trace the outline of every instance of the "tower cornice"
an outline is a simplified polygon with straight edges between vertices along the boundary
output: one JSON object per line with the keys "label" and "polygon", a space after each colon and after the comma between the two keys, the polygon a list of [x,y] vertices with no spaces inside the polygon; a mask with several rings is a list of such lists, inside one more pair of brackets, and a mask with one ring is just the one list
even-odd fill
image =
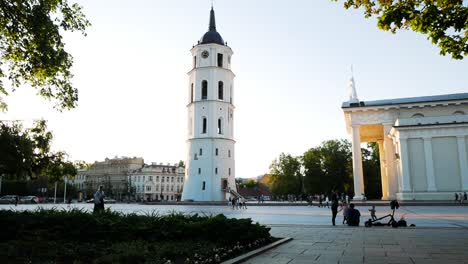
{"label": "tower cornice", "polygon": [[234,109],[237,108],[231,103],[226,101],[220,100],[211,100],[213,99],[209,100],[208,99],[206,100],[197,100],[190,103],[186,105],[186,107],[190,107],[192,105],[199,103],[209,102],[222,103],[226,104],[230,106]]}
{"label": "tower cornice", "polygon": [[202,66],[200,67],[192,68],[188,73],[187,71],[187,75],[193,74],[192,73],[192,72],[198,69],[209,69],[211,68],[223,70],[228,72],[232,74],[234,78],[235,76],[236,78],[236,76],[232,70],[230,69],[225,68],[221,67],[213,66]]}

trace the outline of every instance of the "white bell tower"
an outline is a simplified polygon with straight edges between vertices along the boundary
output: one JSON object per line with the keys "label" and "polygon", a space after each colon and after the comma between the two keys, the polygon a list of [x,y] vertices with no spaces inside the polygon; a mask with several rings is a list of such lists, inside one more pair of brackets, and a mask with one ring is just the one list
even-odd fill
{"label": "white bell tower", "polygon": [[231,69],[231,57],[233,53],[216,30],[215,15],[212,6],[210,14],[209,30],[203,36],[196,46],[192,48],[193,69],[189,72],[188,99],[187,103],[188,117],[188,131],[186,169],[182,201],[224,201],[228,199],[231,190],[236,191],[235,180],[235,156],[233,132],[233,116],[234,112],[233,97],[233,81],[235,76]]}

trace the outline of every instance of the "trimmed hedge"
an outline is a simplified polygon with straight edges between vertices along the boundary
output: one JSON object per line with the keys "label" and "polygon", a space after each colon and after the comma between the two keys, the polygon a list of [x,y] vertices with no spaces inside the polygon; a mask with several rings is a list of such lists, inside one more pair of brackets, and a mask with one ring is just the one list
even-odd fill
{"label": "trimmed hedge", "polygon": [[94,214],[75,209],[70,211],[48,210],[26,211],[22,212],[8,210],[0,211],[0,263],[12,262],[53,263],[199,263],[216,263],[269,243],[273,240],[269,233],[269,228],[257,224],[253,224],[251,219],[228,219],[224,215],[208,216],[174,214],[163,216],[155,214],[147,215],[125,214],[110,211]]}

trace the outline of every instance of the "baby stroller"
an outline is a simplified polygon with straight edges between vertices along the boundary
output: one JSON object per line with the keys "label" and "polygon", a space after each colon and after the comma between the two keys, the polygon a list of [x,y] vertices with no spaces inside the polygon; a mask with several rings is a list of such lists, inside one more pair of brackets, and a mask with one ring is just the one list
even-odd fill
{"label": "baby stroller", "polygon": [[[385,225],[394,227],[398,227],[398,223],[394,218],[394,214],[395,210],[399,208],[399,204],[398,201],[394,200],[390,202],[390,206],[392,211],[391,214],[386,215],[375,220],[370,219],[364,223],[366,227],[370,227],[373,225],[377,226],[378,225]],[[383,223],[379,222],[381,220],[386,218],[390,218],[388,222],[387,223]]]}

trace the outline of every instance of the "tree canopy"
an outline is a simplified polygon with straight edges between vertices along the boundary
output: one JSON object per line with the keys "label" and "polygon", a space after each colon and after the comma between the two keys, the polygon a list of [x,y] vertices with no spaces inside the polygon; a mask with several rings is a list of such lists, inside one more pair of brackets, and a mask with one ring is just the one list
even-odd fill
{"label": "tree canopy", "polygon": [[[90,24],[83,13],[81,7],[76,4],[69,4],[67,0],[0,0],[0,95],[6,96],[20,86],[27,84],[38,90],[39,96],[55,101],[55,107],[59,110],[75,108],[78,98],[78,92],[71,82],[72,74],[70,70],[73,63],[73,57],[66,52],[61,33],[65,31],[79,31],[86,35],[85,30]],[[0,110],[7,110],[7,104],[0,98]]]}
{"label": "tree canopy", "polygon": [[51,151],[50,147],[53,137],[52,133],[47,130],[47,123],[43,119],[35,122],[32,128],[26,129],[19,123],[8,124],[0,121],[0,175],[6,175],[9,179],[16,180],[23,180],[27,178],[36,178],[42,176],[46,176],[53,181],[62,180],[63,175],[73,176],[77,174],[75,164],[67,160],[67,156],[65,152],[60,151],[56,152]]}
{"label": "tree canopy", "polygon": [[302,182],[301,165],[300,161],[298,157],[294,157],[288,154],[281,153],[278,159],[275,159],[270,166],[270,180],[271,192],[275,195],[284,195],[293,194],[298,195],[302,193]]}
{"label": "tree canopy", "polygon": [[403,29],[409,29],[427,36],[433,44],[439,46],[441,55],[449,54],[455,59],[461,59],[468,54],[468,4],[461,0],[447,0],[445,1],[437,0],[344,0],[344,6],[346,9],[353,8],[363,8],[366,19],[373,16],[377,17],[377,24],[380,29],[394,33],[398,30]]}

